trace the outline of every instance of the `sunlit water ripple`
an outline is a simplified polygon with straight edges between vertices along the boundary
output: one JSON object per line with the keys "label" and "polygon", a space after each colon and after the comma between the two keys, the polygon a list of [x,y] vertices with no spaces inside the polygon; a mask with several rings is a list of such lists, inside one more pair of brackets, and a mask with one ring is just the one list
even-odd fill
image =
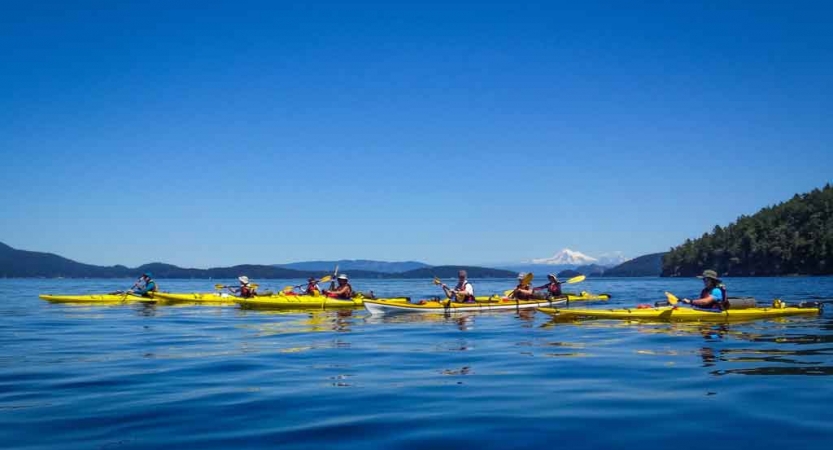
{"label": "sunlit water ripple", "polygon": [[[369,316],[364,310],[274,313],[213,306],[162,307],[131,305],[100,307],[52,304],[36,298],[38,293],[92,293],[124,288],[125,280],[0,280],[0,440],[5,448],[225,448],[242,445],[251,448],[519,448],[567,446],[571,448],[777,448],[828,448],[833,442],[833,382],[833,308],[818,316],[724,324],[645,324],[604,321],[555,323],[542,313],[500,313],[460,316]],[[577,287],[615,295],[610,305],[631,305],[659,300],[664,289],[688,296],[700,288],[696,279],[592,279]],[[833,278],[728,279],[732,294],[793,300],[808,296],[833,297]],[[437,288],[424,280],[355,280],[356,287],[385,295],[436,296]],[[217,280],[160,280],[163,289],[171,291],[205,291]],[[474,280],[479,294],[510,289],[513,280]],[[299,280],[266,280],[263,284],[279,287]]]}

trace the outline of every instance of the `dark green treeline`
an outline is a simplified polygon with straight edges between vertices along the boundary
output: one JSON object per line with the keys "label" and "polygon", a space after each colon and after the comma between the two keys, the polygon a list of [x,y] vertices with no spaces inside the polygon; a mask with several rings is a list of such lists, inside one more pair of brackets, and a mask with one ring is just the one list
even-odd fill
{"label": "dark green treeline", "polygon": [[709,268],[730,276],[772,276],[794,274],[816,275],[833,274],[833,189],[829,183],[824,188],[800,195],[796,195],[790,200],[774,206],[765,208],[751,216],[742,216],[735,222],[724,228],[717,226],[712,231],[695,240],[689,240],[667,253],[663,259],[662,276],[694,276]]}

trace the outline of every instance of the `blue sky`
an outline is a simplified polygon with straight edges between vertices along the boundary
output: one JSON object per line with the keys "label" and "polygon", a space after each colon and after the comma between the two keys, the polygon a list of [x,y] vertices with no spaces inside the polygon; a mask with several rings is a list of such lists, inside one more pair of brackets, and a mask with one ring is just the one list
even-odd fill
{"label": "blue sky", "polygon": [[88,263],[136,265],[156,260],[194,267],[323,259],[360,258],[470,264],[517,261],[548,256],[566,246],[592,255],[619,250],[631,257],[668,248],[766,206],[833,181],[833,35],[828,24],[833,9],[828,2],[412,2],[117,2],[3,2],[0,31],[0,241],[18,248],[53,252]]}

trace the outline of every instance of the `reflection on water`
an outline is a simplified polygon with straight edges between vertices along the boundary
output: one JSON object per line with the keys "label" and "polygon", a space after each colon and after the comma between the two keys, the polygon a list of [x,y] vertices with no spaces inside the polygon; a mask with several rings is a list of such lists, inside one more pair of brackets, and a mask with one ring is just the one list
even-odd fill
{"label": "reflection on water", "polygon": [[[248,448],[543,448],[557,441],[583,448],[638,446],[646,450],[702,446],[704,441],[690,438],[708,430],[711,447],[796,447],[795,436],[813,436],[801,447],[820,448],[833,439],[827,399],[833,398],[833,384],[824,376],[833,374],[833,315],[723,324],[598,321],[557,323],[532,310],[500,313],[368,315],[364,310],[274,311],[200,305],[154,305],[86,306],[49,304],[36,298],[37,291],[88,292],[112,290],[111,281],[0,280],[0,413],[3,419],[0,435],[8,448],[50,448],[58,441],[65,448],[160,448],[175,445],[206,450],[242,445]],[[609,307],[652,302],[673,284],[675,292],[700,286],[694,280],[588,280],[588,290],[615,293]],[[821,295],[833,289],[833,279],[755,280],[732,280],[733,293],[763,297],[781,290]],[[362,284],[386,295],[403,294],[419,299],[437,288],[423,281],[362,280]],[[478,291],[495,293],[513,285],[515,280],[477,280]],[[201,291],[209,282],[184,280],[165,282],[168,290]],[[662,417],[662,427],[649,425]],[[275,285],[299,284],[289,280]]]}

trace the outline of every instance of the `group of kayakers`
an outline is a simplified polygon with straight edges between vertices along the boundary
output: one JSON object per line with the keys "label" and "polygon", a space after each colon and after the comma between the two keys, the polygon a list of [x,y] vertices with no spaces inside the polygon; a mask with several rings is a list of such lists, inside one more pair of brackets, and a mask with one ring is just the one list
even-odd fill
{"label": "group of kayakers", "polygon": [[[697,299],[691,300],[686,298],[681,301],[701,309],[725,310],[729,308],[726,287],[715,270],[706,270],[698,278],[703,279],[704,287]],[[519,284],[506,296],[513,299],[522,300],[553,299],[563,296],[562,289],[562,283],[554,273],[547,274],[548,283],[535,287],[531,286],[532,277],[524,273],[520,273],[517,278]],[[452,288],[445,284],[440,284],[447,297],[453,301],[467,303],[475,302],[474,286],[468,280],[466,271],[461,269],[458,273],[458,283]]]}
{"label": "group of kayakers", "polygon": [[[702,309],[724,310],[728,308],[728,298],[726,288],[715,270],[705,270],[699,278],[703,278],[704,286],[699,297],[693,300],[683,299],[683,302]],[[535,287],[531,286],[532,276],[522,273],[518,275],[518,284],[507,297],[519,300],[552,299],[563,295],[561,288],[562,283],[554,273],[547,274],[548,283]],[[301,295],[322,295],[337,299],[352,299],[355,293],[346,274],[338,274],[329,289],[320,289],[318,278],[308,277],[307,284],[301,291]],[[475,302],[474,285],[467,279],[467,270],[459,270],[458,275],[458,282],[453,288],[443,283],[439,283],[448,298],[456,302],[471,303]],[[150,272],[144,272],[129,291],[135,295],[148,297],[159,289]],[[225,286],[232,294],[244,298],[250,298],[257,295],[257,285],[251,283],[246,275],[238,277],[239,286]]]}

